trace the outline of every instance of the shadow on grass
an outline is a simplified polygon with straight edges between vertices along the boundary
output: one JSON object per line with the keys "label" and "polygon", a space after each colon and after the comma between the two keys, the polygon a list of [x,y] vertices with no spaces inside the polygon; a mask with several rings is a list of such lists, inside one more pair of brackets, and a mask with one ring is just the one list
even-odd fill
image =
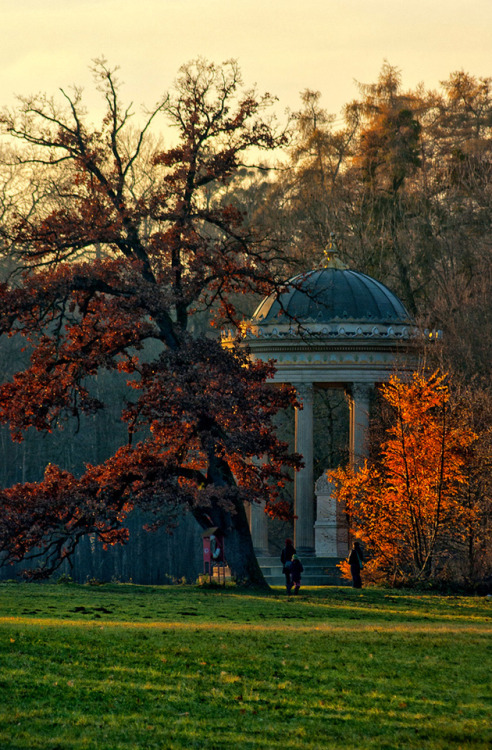
{"label": "shadow on grass", "polygon": [[43,618],[66,620],[90,620],[105,622],[225,622],[250,624],[311,623],[337,623],[354,620],[369,625],[373,623],[400,623],[419,622],[448,623],[453,620],[458,624],[467,621],[484,624],[491,621],[491,604],[485,597],[445,596],[400,589],[396,590],[372,588],[356,590],[345,587],[303,588],[298,596],[287,597],[283,590],[257,591],[234,586],[218,587],[180,585],[174,586],[139,586],[128,584],[105,584],[100,586],[2,583],[0,587],[0,617]]}

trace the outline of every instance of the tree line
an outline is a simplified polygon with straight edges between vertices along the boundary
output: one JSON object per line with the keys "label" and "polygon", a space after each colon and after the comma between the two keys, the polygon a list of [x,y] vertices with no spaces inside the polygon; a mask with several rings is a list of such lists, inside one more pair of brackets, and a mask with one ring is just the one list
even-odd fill
{"label": "tree line", "polygon": [[333,232],[346,263],[378,279],[395,291],[422,326],[445,330],[447,364],[466,379],[473,376],[488,385],[490,375],[491,279],[491,191],[492,105],[491,78],[478,78],[462,71],[453,73],[436,92],[420,86],[414,90],[404,90],[399,70],[385,62],[376,83],[359,85],[359,97],[345,106],[341,120],[323,109],[321,92],[306,89],[301,95],[301,109],[291,115],[291,137],[288,162],[268,181],[259,179],[255,186],[255,216],[287,249],[292,262],[302,269],[316,265]]}

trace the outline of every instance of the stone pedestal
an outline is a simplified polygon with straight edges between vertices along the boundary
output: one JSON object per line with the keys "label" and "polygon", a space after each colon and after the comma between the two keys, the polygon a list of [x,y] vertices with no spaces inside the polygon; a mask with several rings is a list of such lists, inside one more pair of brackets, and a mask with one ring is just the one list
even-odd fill
{"label": "stone pedestal", "polygon": [[331,496],[335,485],[327,480],[326,474],[323,474],[317,481],[315,487],[317,513],[315,525],[315,552],[317,557],[337,557],[337,504],[335,498]]}
{"label": "stone pedestal", "polygon": [[317,519],[315,523],[315,549],[316,557],[346,557],[349,549],[349,530],[344,507],[337,501],[333,495],[335,487],[334,483],[328,481],[325,473],[317,481],[315,487],[317,514]]}

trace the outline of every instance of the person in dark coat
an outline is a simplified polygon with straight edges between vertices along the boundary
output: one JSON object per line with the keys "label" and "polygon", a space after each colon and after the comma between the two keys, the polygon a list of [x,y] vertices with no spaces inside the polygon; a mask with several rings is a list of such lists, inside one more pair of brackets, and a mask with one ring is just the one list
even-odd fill
{"label": "person in dark coat", "polygon": [[290,571],[291,573],[291,582],[294,589],[294,595],[297,595],[300,588],[301,582],[301,574],[303,571],[303,567],[302,563],[298,557],[297,554],[293,554]]}
{"label": "person in dark coat", "polygon": [[362,588],[361,571],[363,560],[363,553],[359,541],[354,541],[348,560],[350,566],[353,584],[353,588]]}
{"label": "person in dark coat", "polygon": [[284,573],[286,582],[286,586],[287,594],[290,594],[292,586],[291,575],[291,566],[292,558],[296,551],[294,547],[291,539],[285,539],[285,546],[282,550],[280,558],[283,566],[282,572]]}

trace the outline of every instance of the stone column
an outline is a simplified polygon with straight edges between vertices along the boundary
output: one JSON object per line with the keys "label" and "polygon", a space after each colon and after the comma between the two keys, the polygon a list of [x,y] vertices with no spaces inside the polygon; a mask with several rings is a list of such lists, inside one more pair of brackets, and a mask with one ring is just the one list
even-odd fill
{"label": "stone column", "polygon": [[[266,502],[264,500],[257,502],[251,502],[246,504],[246,511],[250,529],[253,546],[256,555],[266,556],[269,554],[268,547],[268,531],[267,516],[264,511]],[[261,465],[265,459],[258,458],[254,458],[253,463],[257,465]]]}
{"label": "stone column", "polygon": [[[364,383],[352,383],[350,387],[346,392],[350,411],[350,422],[349,441],[350,463],[354,470],[361,466],[368,454],[369,408],[373,385]],[[344,507],[338,502],[336,511],[337,537],[337,551],[339,556],[345,557],[348,553],[350,546],[349,532]]]}
{"label": "stone column", "polygon": [[295,450],[303,456],[304,466],[295,476],[295,513],[297,517],[295,523],[295,546],[300,555],[314,555],[314,495],[313,462],[313,383],[296,385],[298,399],[304,408],[295,410]]}
{"label": "stone column", "polygon": [[258,503],[250,503],[249,510],[249,518],[251,534],[254,550],[256,555],[265,556],[269,554],[268,545],[268,535],[267,516],[264,511],[265,507],[265,500]]}
{"label": "stone column", "polygon": [[371,395],[373,386],[371,384],[359,383],[353,383],[347,395],[350,409],[350,435],[349,439],[350,461],[353,468],[361,466],[368,455],[369,408]]}

